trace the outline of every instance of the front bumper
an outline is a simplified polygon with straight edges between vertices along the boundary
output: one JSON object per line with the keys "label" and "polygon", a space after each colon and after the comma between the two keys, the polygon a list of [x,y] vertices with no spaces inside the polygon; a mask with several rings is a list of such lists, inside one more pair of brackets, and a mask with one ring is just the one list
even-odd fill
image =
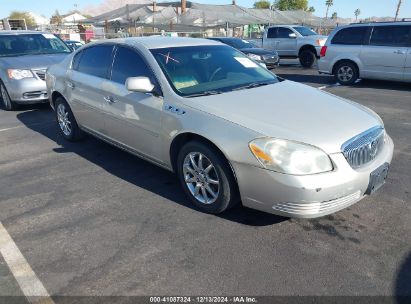
{"label": "front bumper", "polygon": [[25,78],[27,79],[15,80],[9,80],[5,85],[12,101],[19,104],[31,104],[36,103],[47,102],[48,100],[47,90],[45,81],[38,78]]}
{"label": "front bumper", "polygon": [[345,208],[357,202],[366,196],[365,193],[368,187],[370,179],[370,173],[385,163],[391,163],[394,146],[392,140],[387,135],[387,141],[379,155],[370,163],[359,169],[352,169],[342,153],[330,154],[335,170],[326,173],[303,176],[296,176],[278,173],[246,164],[237,163],[233,164],[238,182],[242,200],[244,206],[270,213],[288,217],[305,218],[314,218],[327,215]]}

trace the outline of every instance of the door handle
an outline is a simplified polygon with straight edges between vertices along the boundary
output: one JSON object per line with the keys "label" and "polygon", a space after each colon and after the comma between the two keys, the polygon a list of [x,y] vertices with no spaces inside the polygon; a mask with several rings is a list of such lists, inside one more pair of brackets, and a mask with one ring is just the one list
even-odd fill
{"label": "door handle", "polygon": [[118,101],[116,100],[111,96],[105,96],[104,99],[106,102],[110,104],[115,103]]}
{"label": "door handle", "polygon": [[395,54],[405,55],[406,53],[407,52],[400,50],[394,51]]}
{"label": "door handle", "polygon": [[72,89],[76,88],[75,87],[75,85],[73,83],[69,82],[67,82],[67,87],[71,88]]}

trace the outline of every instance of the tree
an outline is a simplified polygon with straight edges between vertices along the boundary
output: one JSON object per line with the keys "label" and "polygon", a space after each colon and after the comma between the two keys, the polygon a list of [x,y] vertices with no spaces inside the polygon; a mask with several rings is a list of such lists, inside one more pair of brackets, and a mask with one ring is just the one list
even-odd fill
{"label": "tree", "polygon": [[399,0],[398,3],[395,16],[395,21],[397,21],[400,9],[402,4],[402,0]]}
{"label": "tree", "polygon": [[259,0],[254,3],[254,8],[261,9],[269,9],[271,5],[272,4],[268,1],[264,0]]}
{"label": "tree", "polygon": [[361,13],[360,9],[356,9],[354,13],[356,18],[355,20],[357,21],[358,19],[358,17]]}
{"label": "tree", "polygon": [[274,4],[274,7],[279,10],[283,11],[290,10],[302,10],[307,11],[308,9],[308,0],[276,0]]}
{"label": "tree", "polygon": [[326,0],[326,8],[327,6],[326,13],[326,19],[328,19],[329,8],[332,6],[333,6],[333,0]]}
{"label": "tree", "polygon": [[53,24],[61,25],[63,22],[63,18],[60,14],[58,10],[57,9],[51,19],[50,23]]}
{"label": "tree", "polygon": [[337,20],[338,16],[337,12],[334,12],[331,17],[331,18],[335,20],[336,18]]}
{"label": "tree", "polygon": [[12,11],[10,14],[9,19],[25,19],[26,25],[29,27],[33,27],[37,25],[35,20],[28,12],[18,11]]}
{"label": "tree", "polygon": [[309,6],[308,12],[313,13],[315,12],[315,9],[312,5],[310,8]]}

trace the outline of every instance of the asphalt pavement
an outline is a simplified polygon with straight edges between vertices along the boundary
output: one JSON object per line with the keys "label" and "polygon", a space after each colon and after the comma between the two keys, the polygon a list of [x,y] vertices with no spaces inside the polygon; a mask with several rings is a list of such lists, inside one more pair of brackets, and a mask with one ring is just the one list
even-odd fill
{"label": "asphalt pavement", "polygon": [[[409,84],[363,81],[352,87],[335,86],[332,77],[319,75],[315,70],[287,64],[274,71],[282,77],[315,86],[333,94],[351,99],[371,108],[383,117],[387,130],[395,142],[394,158],[387,184],[374,195],[338,213],[318,219],[306,220],[289,219],[259,212],[240,206],[220,216],[203,214],[191,208],[174,175],[91,137],[79,143],[67,143],[58,133],[51,109],[47,105],[27,106],[15,112],[0,111],[0,220],[50,295],[72,296],[153,295],[383,295],[391,296],[411,295],[411,90]],[[0,259],[0,295],[16,295],[20,292],[4,261]]]}

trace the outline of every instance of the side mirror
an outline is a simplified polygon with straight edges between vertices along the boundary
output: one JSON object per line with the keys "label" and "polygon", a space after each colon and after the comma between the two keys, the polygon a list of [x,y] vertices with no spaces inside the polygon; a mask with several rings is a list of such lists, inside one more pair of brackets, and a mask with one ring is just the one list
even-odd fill
{"label": "side mirror", "polygon": [[289,38],[292,39],[296,39],[297,37],[298,36],[294,33],[290,33],[292,34],[289,34]]}
{"label": "side mirror", "polygon": [[152,93],[155,87],[151,82],[149,78],[147,77],[129,77],[131,78],[127,78],[125,85],[126,85],[127,90],[134,92],[148,93]]}

